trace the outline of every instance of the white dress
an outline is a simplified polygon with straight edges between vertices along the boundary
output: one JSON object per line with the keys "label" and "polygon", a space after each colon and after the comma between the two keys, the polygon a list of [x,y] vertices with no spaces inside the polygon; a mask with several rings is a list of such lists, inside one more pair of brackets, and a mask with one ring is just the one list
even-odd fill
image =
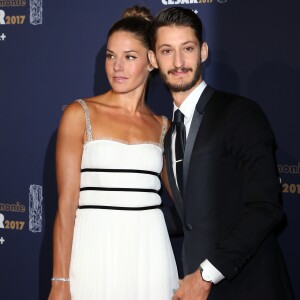
{"label": "white dress", "polygon": [[174,291],[178,286],[178,278],[176,265],[164,218],[160,209],[155,206],[161,205],[161,199],[158,193],[161,187],[159,176],[163,166],[162,149],[162,143],[166,128],[166,120],[164,120],[160,144],[151,143],[127,144],[123,142],[106,139],[93,140],[92,131],[87,106],[83,100],[77,100],[83,106],[86,120],[87,140],[84,146],[82,158],[79,207],[76,214],[70,270],[70,281],[72,300],[171,300]]}

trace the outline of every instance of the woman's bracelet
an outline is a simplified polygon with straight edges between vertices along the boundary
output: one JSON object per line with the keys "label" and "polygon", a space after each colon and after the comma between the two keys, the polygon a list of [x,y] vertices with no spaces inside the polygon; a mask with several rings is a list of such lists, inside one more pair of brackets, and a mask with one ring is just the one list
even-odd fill
{"label": "woman's bracelet", "polygon": [[50,281],[56,281],[69,282],[70,280],[70,278],[62,278],[58,277],[54,277],[50,279],[52,280]]}

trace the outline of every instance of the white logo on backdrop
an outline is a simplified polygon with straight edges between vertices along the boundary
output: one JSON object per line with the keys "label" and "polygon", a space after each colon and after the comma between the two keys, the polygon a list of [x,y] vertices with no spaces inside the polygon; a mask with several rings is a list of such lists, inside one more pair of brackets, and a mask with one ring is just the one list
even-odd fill
{"label": "white logo on backdrop", "polygon": [[[186,4],[209,4],[213,3],[214,0],[161,0],[162,4],[165,5],[176,5],[181,4],[179,5]],[[217,0],[217,2],[223,4],[223,3],[227,3],[227,0]]]}
{"label": "white logo on backdrop", "polygon": [[1,10],[0,11],[0,24],[5,25],[6,24],[5,21],[5,11]]}
{"label": "white logo on backdrop", "polygon": [[30,0],[30,23],[33,25],[38,25],[42,24],[43,20],[43,4],[42,0]]}
{"label": "white logo on backdrop", "polygon": [[199,2],[199,0],[162,0],[162,4],[167,5],[182,4],[198,4]]}
{"label": "white logo on backdrop", "polygon": [[4,219],[5,219],[3,214],[0,213],[0,228],[4,228]]}
{"label": "white logo on backdrop", "polygon": [[29,230],[34,233],[43,231],[42,230],[42,208],[43,194],[43,190],[42,186],[32,184],[34,185],[30,185],[29,190]]}
{"label": "white logo on backdrop", "polygon": [[5,41],[6,37],[6,36],[3,32],[0,36],[0,41]]}

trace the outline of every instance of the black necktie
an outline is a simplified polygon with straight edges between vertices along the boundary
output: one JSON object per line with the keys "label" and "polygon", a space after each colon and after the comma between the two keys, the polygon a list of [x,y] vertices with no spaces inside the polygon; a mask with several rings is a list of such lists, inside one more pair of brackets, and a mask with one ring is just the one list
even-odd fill
{"label": "black necktie", "polygon": [[184,114],[178,109],[177,109],[174,114],[174,121],[176,128],[175,150],[176,164],[176,169],[177,181],[179,189],[182,196],[183,190],[183,159],[186,141],[186,134],[184,122]]}

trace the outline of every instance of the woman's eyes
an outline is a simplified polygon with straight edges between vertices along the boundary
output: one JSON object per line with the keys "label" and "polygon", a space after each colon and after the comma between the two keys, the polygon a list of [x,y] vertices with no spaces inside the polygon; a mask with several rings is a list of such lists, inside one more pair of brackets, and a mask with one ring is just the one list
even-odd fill
{"label": "woman's eyes", "polygon": [[[126,55],[125,58],[127,60],[134,60],[138,57],[131,55]],[[111,54],[106,54],[106,58],[110,60],[115,59],[116,57],[115,55]]]}
{"label": "woman's eyes", "polygon": [[114,57],[114,55],[110,54],[106,54],[106,58],[109,59],[113,59]]}
{"label": "woman's eyes", "polygon": [[126,58],[126,60],[134,60],[138,57],[132,55],[128,55],[124,58]]}

